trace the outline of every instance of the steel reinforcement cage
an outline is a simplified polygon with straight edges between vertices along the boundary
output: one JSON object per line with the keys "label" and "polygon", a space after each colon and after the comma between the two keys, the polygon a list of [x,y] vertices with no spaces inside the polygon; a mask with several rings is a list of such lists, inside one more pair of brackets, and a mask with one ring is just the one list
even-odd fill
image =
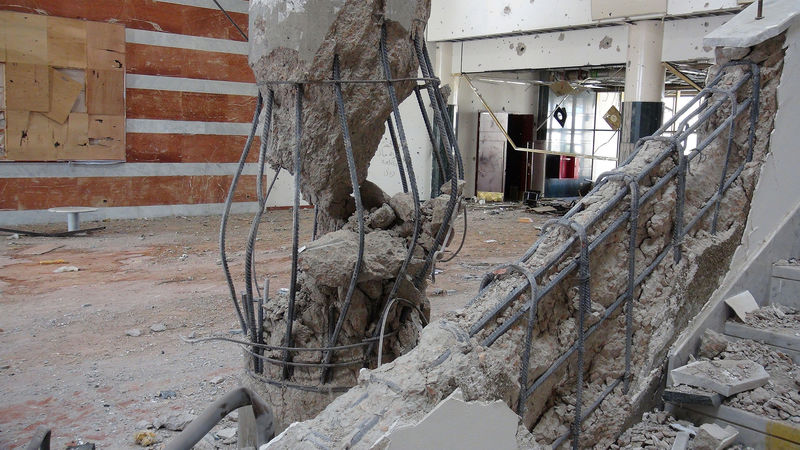
{"label": "steel reinforcement cage", "polygon": [[[221,338],[194,339],[186,341],[221,340],[239,343],[252,358],[247,371],[252,377],[270,384],[307,391],[326,392],[343,392],[351,386],[331,386],[331,370],[337,367],[368,366],[376,344],[378,348],[377,360],[380,365],[384,339],[397,335],[397,330],[385,331],[386,319],[392,308],[403,307],[414,309],[426,320],[416,304],[397,296],[401,281],[410,275],[417,288],[433,270],[437,257],[443,253],[452,222],[459,209],[458,181],[463,179],[463,163],[445,101],[440,90],[440,81],[433,73],[431,61],[423,38],[418,35],[411,41],[422,78],[392,78],[386,43],[386,23],[381,26],[380,51],[381,66],[385,79],[341,79],[338,54],[333,57],[330,79],[289,81],[281,80],[258,82],[267,91],[266,100],[259,94],[250,132],[227,196],[221,221],[219,242],[221,262],[241,330],[248,340]],[[295,317],[299,249],[301,148],[303,129],[303,95],[304,85],[330,85],[334,94],[358,219],[358,248],[357,257],[340,314],[332,324],[332,332],[325,347],[297,347],[293,345],[292,327]],[[414,204],[414,229],[406,257],[396,277],[390,293],[383,303],[379,327],[360,342],[337,345],[341,330],[347,316],[363,261],[365,236],[365,215],[360,193],[342,88],[345,84],[383,84],[391,103],[391,113],[386,123],[394,150],[403,192],[411,192]],[[259,225],[267,209],[267,201],[280,171],[276,172],[265,192],[265,170],[275,86],[292,85],[295,92],[295,145],[293,153],[294,182],[293,186],[291,272],[284,344],[280,347],[264,343],[263,308],[270,299],[269,279],[265,276],[263,285],[258,285],[255,267],[255,248]],[[421,269],[416,274],[408,274],[407,270],[419,237],[421,212],[420,197],[395,87],[396,83],[415,82],[414,93],[433,149],[441,179],[451,184],[442,225],[437,232],[431,249]],[[257,193],[258,209],[252,221],[245,249],[244,288],[240,300],[226,258],[226,240],[227,224],[234,195],[257,130],[262,109],[265,115],[258,159]],[[302,385],[290,381],[293,367],[315,367],[320,369],[320,385]],[[364,358],[344,361],[332,361],[334,353],[360,347],[365,347]],[[264,363],[282,367],[282,376],[279,380],[263,376]],[[309,352],[321,354],[320,362],[294,361],[295,354]],[[434,118],[432,124],[423,102],[422,89],[427,92]],[[312,240],[317,238],[317,210],[315,206]],[[264,351],[280,351],[281,359],[264,356]]]}
{"label": "steel reinforcement cage", "polygon": [[[681,241],[713,209],[710,231],[715,235],[722,197],[752,159],[759,101],[760,71],[758,64],[747,61],[732,61],[721,67],[716,77],[685,106],[651,136],[640,139],[630,157],[618,168],[600,176],[595,187],[584,199],[607,183],[620,182],[620,189],[601,209],[581,223],[572,218],[587,205],[583,199],[561,218],[547,222],[536,242],[517,262],[496,267],[483,278],[480,290],[473,301],[482,296],[502,269],[524,275],[524,280],[471,327],[470,337],[487,330],[488,334],[480,343],[489,347],[525,316],[527,323],[519,380],[520,392],[516,407],[518,415],[523,416],[527,399],[573,355],[577,353],[576,398],[573,421],[568,432],[556,439],[552,445],[555,449],[572,436],[572,448],[578,448],[582,423],[616,387],[622,384],[625,393],[629,388],[631,377],[632,314],[634,303],[634,291],[654,270],[671,251],[677,263],[681,257]],[[579,301],[576,340],[549,368],[529,384],[528,375],[533,334],[539,302],[570,274],[577,270]],[[587,409],[583,412],[584,364],[585,342],[621,305],[625,305],[625,373],[606,387]],[[629,229],[627,279],[626,289],[602,313],[598,321],[586,329],[585,320],[591,309],[590,256],[610,235],[627,224]],[[671,182],[675,183],[677,196],[671,241],[644,269],[637,273],[635,257],[640,208]],[[707,199],[695,216],[687,219],[684,213],[687,173],[693,160],[727,129],[728,129],[726,154],[716,192]],[[573,233],[554,254],[532,271],[524,265],[534,254],[553,228],[569,229]],[[729,174],[729,165],[734,145],[734,123],[737,117],[749,110],[750,114],[747,146],[740,165]],[[669,145],[654,160],[638,172],[625,170],[647,141],[661,141]],[[715,112],[727,104],[731,114],[718,126],[709,132],[695,148],[688,152],[685,147],[688,137],[702,127]],[[612,212],[627,195],[630,206],[593,239],[589,239],[587,229],[610,217]],[[670,156],[677,161],[676,165],[645,191],[641,193],[640,182],[651,175]],[[745,75],[727,89],[717,88],[729,68],[745,65]],[[737,101],[738,92],[749,80],[752,90],[744,101]],[[563,262],[565,267],[548,279],[544,279],[546,274]],[[501,320],[503,316],[509,316],[489,333],[487,327]],[[672,137],[664,135],[672,125],[678,125]],[[529,296],[527,302],[514,301],[527,292]],[[519,308],[511,313],[508,309],[513,303]],[[577,242],[578,246],[577,256],[572,248]]]}

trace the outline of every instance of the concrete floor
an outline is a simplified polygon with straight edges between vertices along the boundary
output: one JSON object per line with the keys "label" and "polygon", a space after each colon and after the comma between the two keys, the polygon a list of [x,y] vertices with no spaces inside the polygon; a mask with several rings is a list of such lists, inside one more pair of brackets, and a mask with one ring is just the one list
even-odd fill
{"label": "concrete floor", "polygon": [[[39,424],[53,429],[53,448],[62,448],[70,442],[93,442],[100,448],[136,448],[133,436],[143,422],[178,413],[199,414],[206,405],[237,385],[242,359],[236,344],[216,342],[187,345],[180,337],[228,336],[236,338],[237,321],[227,293],[217,248],[218,216],[83,223],[83,227],[106,226],[105,230],[88,235],[65,238],[34,238],[4,239],[0,255],[0,449],[24,447]],[[553,216],[531,214],[521,206],[476,206],[470,206],[467,240],[462,253],[451,262],[440,264],[436,282],[427,288],[434,319],[446,311],[459,308],[476,293],[482,276],[492,265],[516,258],[535,241],[540,226]],[[289,286],[291,215],[285,210],[268,213],[257,248],[258,276],[270,273],[272,290]],[[234,215],[229,223],[229,260],[234,279],[243,279],[243,246],[251,217]],[[310,237],[311,211],[302,211],[301,239]],[[38,231],[61,231],[63,224],[29,227]],[[78,272],[53,273],[61,266],[77,266]],[[168,440],[173,433],[162,429],[156,432],[161,440]],[[167,400],[158,396],[163,391],[174,391],[176,396]],[[153,324],[165,324],[165,332],[150,331]],[[141,336],[126,335],[131,328],[141,330]],[[235,423],[224,421],[217,428],[234,427]],[[456,229],[463,230],[463,218],[458,219]]]}

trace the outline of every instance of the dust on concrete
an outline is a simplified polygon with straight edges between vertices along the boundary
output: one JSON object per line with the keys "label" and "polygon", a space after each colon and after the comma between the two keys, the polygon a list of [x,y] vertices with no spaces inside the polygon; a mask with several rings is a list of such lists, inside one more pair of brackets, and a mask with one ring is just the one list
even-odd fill
{"label": "dust on concrete", "polygon": [[[486,330],[470,340],[467,329],[523,281],[517,275],[506,275],[489,285],[477,299],[464,308],[424,328],[419,345],[413,351],[374,371],[363,371],[358,386],[336,400],[316,418],[296,425],[274,443],[275,448],[290,448],[312,433],[325,436],[330,442],[350,442],[350,446],[366,445],[380,428],[411,423],[456,388],[461,388],[467,399],[493,400],[499,398],[514,406],[520,389],[517,379],[524,332],[520,326],[513,327],[488,349],[477,344],[498,324],[512,315],[526,298],[511,303]],[[582,443],[609,446],[640,405],[647,402],[661,377],[667,349],[693,311],[697,311],[707,299],[706,289],[723,275],[724,262],[731,257],[747,214],[760,163],[766,154],[775,108],[775,89],[780,75],[782,50],[772,43],[754,49],[754,53],[772,45],[779,55],[767,57],[762,72],[761,117],[755,137],[754,157],[721,203],[717,236],[704,232],[691,232],[683,242],[683,258],[678,262],[669,254],[635,292],[632,390],[627,395],[615,389],[583,424]],[[543,372],[572,342],[558,337],[571,335],[569,318],[574,317],[578,301],[575,275],[569,275],[541,300],[535,327],[529,381]],[[573,356],[528,399],[524,420],[538,443],[547,443],[556,438],[573,418],[575,365]],[[623,374],[624,319],[618,312],[587,341],[586,379],[590,384],[584,387],[584,407],[588,407],[603,389]],[[610,305],[625,286],[627,231],[623,228],[612,234],[592,258],[592,313],[588,322],[598,321],[597,312]],[[641,208],[636,257],[639,270],[670,244],[676,192],[671,184]],[[687,184],[685,217],[693,217],[715,190],[726,146],[713,144],[691,166]],[[584,224],[619,191],[616,183],[607,183],[584,200],[584,209],[573,217]],[[568,234],[560,230],[545,237],[527,265],[533,270],[557,253]],[[634,171],[653,161],[666,148],[662,142],[647,142],[626,170]],[[747,141],[747,117],[738,119],[735,141],[739,149],[728,167],[735,168],[743,157],[742,145]],[[643,191],[650,189],[658,179],[674,168],[675,162],[669,158],[658,164],[653,175],[642,180]],[[591,240],[625,210],[623,203],[588,230]],[[723,80],[721,86],[729,86],[744,75],[742,69],[733,69]],[[730,113],[722,108],[712,117],[709,127],[723,122]],[[556,264],[545,275],[545,280],[572,262],[567,259]],[[361,402],[356,410],[351,406],[360,396],[372,400]],[[699,223],[708,230],[708,216]],[[684,314],[683,322],[674,319]],[[364,430],[364,422],[373,426]]]}
{"label": "dust on concrete", "polygon": [[[38,424],[52,428],[54,449],[76,440],[95,442],[99,448],[137,448],[133,435],[158,419],[175,413],[198,414],[210,403],[240,384],[242,357],[236,345],[227,343],[184,344],[180,336],[241,338],[220,265],[217,243],[219,222],[218,216],[86,222],[85,227],[106,226],[106,230],[74,238],[0,237],[0,391],[4,400],[0,412],[0,448],[26,446]],[[432,319],[439,319],[447,311],[463,306],[477,291],[481,276],[493,265],[521,253],[538,234],[537,228],[549,218],[509,205],[501,207],[468,207],[468,237],[457,259],[437,266],[441,271],[428,287]],[[260,229],[256,273],[269,276],[274,289],[288,287],[291,231],[291,214],[287,210],[268,211]],[[252,216],[235,215],[230,218],[229,243],[245,243]],[[40,265],[39,261],[61,259],[80,268],[80,272],[52,274],[53,265]],[[245,249],[232,245],[227,255],[234,273],[241,273]],[[302,209],[300,236],[310,236],[313,212]],[[63,223],[19,227],[40,231],[63,231]],[[164,443],[176,433],[163,428],[152,431]],[[42,255],[25,255],[26,250],[56,248]],[[237,426],[234,420],[226,419],[214,431]],[[154,323],[164,323],[167,331],[155,333],[149,330]],[[125,335],[132,328],[142,331],[139,337]],[[458,237],[463,227],[463,216],[456,221]],[[174,391],[175,397],[161,398],[161,391]],[[445,295],[430,295],[436,289],[451,291]],[[212,438],[219,447],[230,446]]]}

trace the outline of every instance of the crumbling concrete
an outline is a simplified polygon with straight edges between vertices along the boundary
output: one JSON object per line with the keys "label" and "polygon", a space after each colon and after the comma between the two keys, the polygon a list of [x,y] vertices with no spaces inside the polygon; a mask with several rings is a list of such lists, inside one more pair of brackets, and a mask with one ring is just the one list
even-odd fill
{"label": "crumbling concrete", "polygon": [[[380,45],[382,26],[386,25],[386,45],[392,78],[417,78],[418,66],[413,39],[421,34],[430,12],[429,0],[344,0],[298,1],[254,0],[250,2],[250,61],[264,99],[275,92],[266,162],[300,177],[300,190],[305,200],[317,206],[319,239],[306,245],[298,258],[297,289],[290,345],[302,348],[325,348],[333,345],[353,347],[334,352],[327,362],[322,351],[292,352],[293,366],[286,375],[280,363],[286,356],[282,351],[266,351],[264,373],[255,374],[249,357],[246,384],[274,407],[279,432],[291,423],[314,416],[338,394],[356,383],[360,367],[375,363],[376,349],[381,348],[381,359],[388,362],[416,346],[418,334],[429,315],[429,304],[424,294],[425,282],[412,283],[435,246],[435,237],[444,220],[449,195],[430,199],[420,205],[420,221],[416,224],[414,196],[400,193],[391,198],[365,178],[382,136],[392,107],[385,83],[342,83],[342,90],[364,212],[364,257],[348,310],[344,313],[348,289],[358,255],[360,227],[332,83],[314,83],[331,79],[334,56],[338,55],[342,80],[386,80],[381,60]],[[288,294],[280,292],[264,304],[264,343],[274,346],[287,346]],[[404,300],[388,311],[385,330],[394,333],[381,345],[358,346],[367,338],[379,334],[382,315],[396,282],[398,287],[395,297]],[[302,166],[299,174],[295,172],[297,86],[291,82],[309,82],[303,85],[300,155]],[[400,103],[412,92],[415,82],[393,83]],[[414,240],[414,229],[419,226],[419,234],[404,279],[397,280]],[[321,363],[334,364],[323,383]],[[345,317],[335,343],[332,338],[340,316]]]}
{"label": "crumbling concrete", "polygon": [[[393,78],[412,78],[418,75],[418,63],[414,52],[413,37],[421,33],[428,18],[430,10],[429,0],[348,0],[295,1],[255,0],[250,2],[250,63],[265,99],[269,88],[275,91],[268,163],[294,173],[293,153],[295,146],[295,87],[290,85],[268,85],[269,81],[295,81],[331,79],[334,54],[339,55],[343,80],[385,80],[381,63],[379,47],[381,25],[385,18],[387,29],[387,49]],[[321,232],[336,230],[351,216],[355,208],[333,89],[329,83],[304,85],[301,156],[301,190],[305,199],[320,208]],[[342,86],[359,183],[366,182],[369,164],[383,135],[391,107],[385,83],[370,84],[346,84]],[[411,93],[415,83],[395,83],[400,103]]]}
{"label": "crumbling concrete", "polygon": [[729,425],[722,427],[713,423],[700,425],[692,446],[696,450],[722,450],[732,444],[736,439],[739,433],[735,428]]}
{"label": "crumbling concrete", "polygon": [[[419,344],[413,351],[375,370],[362,370],[358,385],[334,401],[316,418],[293,426],[272,442],[271,448],[296,448],[322,439],[328,447],[368,448],[390,427],[416,423],[441,400],[460,387],[467,401],[501,399],[514,406],[520,389],[518,378],[524,339],[524,325],[521,321],[487,349],[478,344],[498,324],[499,320],[471,339],[468,331],[474,323],[524,280],[520,276],[509,273],[496,280],[463,310],[450,314],[422,330]],[[616,388],[584,422],[581,445],[608,447],[631,420],[652,401],[654,388],[663,380],[663,361],[669,345],[708,298],[722,276],[740,239],[760,165],[767,151],[776,105],[775,93],[782,69],[782,36],[758,46],[752,53],[768,53],[762,62],[762,88],[753,159],[722,200],[717,235],[694,230],[682,242],[683,259],[675,261],[670,253],[635,292],[632,381],[627,395]],[[578,293],[575,275],[567,277],[540,301],[533,337],[529,381],[542,373],[574,342]],[[538,444],[547,444],[568,431],[574,408],[575,367],[574,356],[529,398],[523,419]],[[616,313],[586,342],[585,409],[605,387],[624,374],[624,316]],[[624,228],[616,232],[592,254],[592,307],[587,326],[598,321],[600,313],[625,289],[628,231]],[[670,183],[641,208],[636,259],[639,272],[670,244],[676,199],[674,183]],[[693,217],[705,201],[716,191],[726,147],[724,140],[706,149],[692,164],[687,176],[686,217]],[[603,185],[585,199],[585,209],[573,217],[578,223],[585,223],[610,201],[622,185],[614,182]],[[525,266],[535,270],[558,252],[568,236],[566,231],[548,234]],[[666,149],[662,142],[648,142],[625,169],[632,172],[646,165]],[[730,167],[735,168],[742,160],[748,132],[748,119],[744,113],[736,122],[735,150]],[[625,203],[587,230],[590,238],[595,237],[627,209]],[[644,192],[675,166],[675,162],[667,158],[640,186]],[[702,132],[707,133],[726,119],[730,111],[721,107]],[[529,299],[523,294],[498,318],[503,321]],[[729,86],[742,76],[743,69],[733,69],[724,77],[721,87]],[[567,258],[544,274],[544,282],[572,260]],[[700,223],[699,230],[709,230],[709,214]],[[717,67],[710,69],[711,78],[716,74]]]}

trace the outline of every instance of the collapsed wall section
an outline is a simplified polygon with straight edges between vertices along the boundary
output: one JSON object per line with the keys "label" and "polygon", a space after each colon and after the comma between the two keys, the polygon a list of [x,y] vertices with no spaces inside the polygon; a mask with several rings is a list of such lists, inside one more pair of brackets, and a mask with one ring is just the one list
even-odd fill
{"label": "collapsed wall section", "polygon": [[361,367],[388,362],[416,346],[419,332],[429,317],[429,304],[425,296],[425,276],[458,193],[442,188],[446,194],[420,203],[400,118],[395,116],[388,124],[395,141],[393,123],[403,150],[403,164],[396,142],[395,146],[404,192],[390,197],[366,177],[393,108],[414,91],[422,61],[420,42],[430,8],[429,0],[302,0],[298,1],[254,0],[250,2],[250,63],[267,106],[263,161],[296,176],[303,199],[315,206],[315,239],[293,252],[292,288],[268,298],[258,312],[264,315],[257,327],[261,336],[247,358],[245,384],[273,405],[277,431],[293,422],[314,416],[340,393],[355,385]]}
{"label": "collapsed wall section", "polygon": [[[387,0],[347,1],[343,0],[301,1],[255,0],[250,3],[250,62],[262,95],[267,98],[268,90],[274,90],[273,118],[270,133],[271,145],[266,159],[270,164],[294,172],[293,152],[296,142],[295,87],[290,82],[294,81],[331,79],[334,55],[339,55],[342,80],[383,80],[384,76],[379,47],[382,23],[387,24],[386,44],[392,76],[396,79],[417,77],[418,67],[412,39],[421,34],[430,12],[429,0]],[[301,149],[301,190],[306,201],[320,208],[320,231],[332,231],[341,227],[355,209],[334,94],[331,84],[304,85]],[[384,83],[358,84],[346,83],[342,86],[359,183],[364,186],[368,169],[385,129],[384,124],[392,108]],[[413,90],[415,82],[395,83],[399,102],[405,99]]]}
{"label": "collapsed wall section", "polygon": [[[775,94],[783,66],[782,36],[737,55],[731,50],[720,51],[718,65],[708,70],[712,77],[728,57],[746,57],[759,65],[761,74],[759,109],[751,161],[745,161],[750,141],[748,113],[735,118],[731,157],[727,158],[727,139],[717,139],[689,164],[686,177],[684,217],[696,217],[704,203],[717,192],[723,166],[728,177],[741,162],[744,168],[720,202],[715,234],[709,232],[713,215],[707,212],[680,242],[680,260],[672,250],[660,261],[656,256],[671,248],[678,191],[676,182],[658,183],[677,169],[678,157],[660,159],[670,145],[659,140],[647,142],[621,171],[630,175],[655,162],[655,170],[639,181],[639,192],[652,198],[640,207],[635,256],[637,274],[649,266],[655,268],[634,291],[630,386],[626,394],[617,382],[624,375],[625,319],[622,308],[604,318],[605,311],[625,291],[629,230],[619,227],[591,255],[591,302],[585,327],[606,321],[585,343],[584,377],[582,410],[586,412],[599,393],[610,387],[610,393],[583,423],[580,446],[607,447],[651,400],[654,389],[662,380],[666,352],[672,341],[707,299],[722,276],[739,241],[760,166],[766,155],[776,107]],[[482,344],[496,328],[530,301],[525,278],[511,271],[498,271],[499,275],[466,307],[424,328],[417,348],[378,369],[361,371],[358,385],[337,399],[314,419],[293,425],[269,445],[273,449],[320,445],[327,447],[385,448],[383,437],[390,429],[416,422],[458,387],[466,400],[502,400],[515,409],[520,390],[519,372],[524,362],[528,365],[527,380],[533,380],[546,371],[575,343],[577,311],[581,300],[575,270],[553,286],[538,305],[529,361],[522,361],[526,331],[524,321],[519,321],[489,347]],[[579,367],[573,354],[526,400],[523,419],[537,445],[550,445],[570,430],[576,397],[575,382]],[[625,183],[613,181],[599,186],[582,201],[582,209],[571,217],[576,223],[585,225],[590,243],[630,209],[627,202],[610,203],[625,188]],[[572,244],[570,256],[550,263],[572,235],[559,229],[542,236],[523,267],[530,271],[543,271],[538,285],[544,286],[561,270],[574,263],[579,248]],[[698,143],[729,118],[731,104],[718,108],[699,132]],[[475,325],[514,291],[522,292],[479,332],[473,333]],[[718,87],[730,87],[744,78],[747,66],[728,67]],[[739,103],[751,93],[750,83],[744,83],[736,95]],[[610,213],[595,222],[597,211],[611,207]],[[708,100],[711,105],[724,94],[715,94]]]}

